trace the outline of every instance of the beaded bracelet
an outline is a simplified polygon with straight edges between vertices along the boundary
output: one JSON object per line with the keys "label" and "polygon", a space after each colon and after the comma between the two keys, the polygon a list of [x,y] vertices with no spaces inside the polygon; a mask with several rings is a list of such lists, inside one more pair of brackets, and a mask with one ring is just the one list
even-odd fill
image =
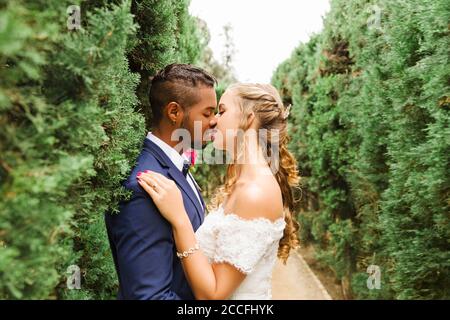
{"label": "beaded bracelet", "polygon": [[197,250],[199,250],[199,247],[198,242],[195,246],[195,247],[188,249],[188,250],[181,253],[177,252],[177,257],[181,259],[186,258],[190,255],[194,253]]}

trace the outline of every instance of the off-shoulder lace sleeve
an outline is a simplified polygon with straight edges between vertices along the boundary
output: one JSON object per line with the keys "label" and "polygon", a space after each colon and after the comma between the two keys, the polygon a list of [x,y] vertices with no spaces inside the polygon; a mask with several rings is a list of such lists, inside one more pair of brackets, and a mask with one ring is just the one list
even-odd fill
{"label": "off-shoulder lace sleeve", "polygon": [[[217,245],[213,261],[217,263],[226,262],[232,265],[245,274],[251,273],[260,260],[268,251],[275,241],[278,242],[280,234],[283,232],[284,226],[279,223],[274,223],[267,219],[260,218],[249,220],[244,219],[234,214],[226,214],[217,229],[216,234]],[[284,223],[283,219],[278,221]]]}

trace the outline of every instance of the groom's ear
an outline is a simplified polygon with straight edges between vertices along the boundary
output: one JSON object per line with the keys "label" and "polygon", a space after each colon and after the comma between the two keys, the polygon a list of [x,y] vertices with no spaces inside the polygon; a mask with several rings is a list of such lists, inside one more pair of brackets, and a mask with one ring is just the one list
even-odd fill
{"label": "groom's ear", "polygon": [[166,114],[168,118],[169,121],[174,124],[178,123],[179,119],[182,119],[183,117],[183,110],[180,105],[176,102],[169,102],[166,108]]}

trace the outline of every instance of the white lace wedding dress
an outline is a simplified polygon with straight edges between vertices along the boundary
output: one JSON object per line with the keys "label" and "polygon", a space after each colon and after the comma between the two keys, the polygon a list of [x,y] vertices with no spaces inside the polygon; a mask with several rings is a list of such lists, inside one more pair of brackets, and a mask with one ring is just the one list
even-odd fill
{"label": "white lace wedding dress", "polygon": [[229,299],[234,300],[267,300],[272,298],[271,289],[271,281],[273,268],[276,261],[279,242],[283,236],[285,225],[284,218],[280,218],[273,222],[265,218],[244,219],[235,214],[225,214],[222,205],[219,208],[209,213],[205,218],[204,222],[196,232],[196,237],[200,247],[211,263],[227,262],[246,274],[245,279]]}

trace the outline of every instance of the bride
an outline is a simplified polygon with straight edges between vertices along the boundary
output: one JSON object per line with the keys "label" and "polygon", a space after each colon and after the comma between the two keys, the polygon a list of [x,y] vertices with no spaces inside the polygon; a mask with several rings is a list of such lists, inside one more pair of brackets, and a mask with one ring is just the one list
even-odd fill
{"label": "bride", "polygon": [[[290,249],[298,245],[297,235],[298,225],[292,214],[294,201],[291,188],[297,185],[299,180],[295,160],[287,148],[287,116],[290,110],[284,107],[276,89],[272,85],[249,84],[236,84],[229,87],[220,99],[217,123],[213,136],[215,148],[227,151],[233,160],[228,166],[225,184],[217,192],[212,202],[214,209],[209,212],[200,228],[195,233],[185,210],[181,194],[175,182],[155,172],[147,172],[138,177],[139,183],[151,197],[163,216],[170,222],[179,257],[188,281],[197,299],[271,299],[271,276],[277,257],[286,262]],[[266,156],[278,154],[278,161],[274,161]],[[238,132],[243,133],[240,140]]]}

